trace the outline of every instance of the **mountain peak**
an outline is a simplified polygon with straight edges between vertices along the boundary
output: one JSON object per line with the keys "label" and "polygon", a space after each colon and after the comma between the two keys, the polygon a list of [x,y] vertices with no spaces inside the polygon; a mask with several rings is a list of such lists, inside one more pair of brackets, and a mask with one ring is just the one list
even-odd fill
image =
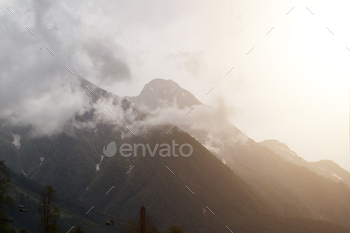
{"label": "mountain peak", "polygon": [[273,139],[268,139],[270,140],[266,140],[259,143],[261,144],[268,147],[275,147],[284,148],[286,150],[291,151],[289,147],[285,144],[277,140]]}
{"label": "mountain peak", "polygon": [[259,143],[259,144],[268,148],[277,154],[281,156],[286,160],[293,163],[300,165],[307,163],[304,159],[300,157],[286,145],[284,143],[280,142],[277,140],[272,139],[270,140],[266,140]]}
{"label": "mountain peak", "polygon": [[180,109],[187,107],[191,107],[195,105],[200,105],[201,103],[193,94],[186,90],[181,87],[177,83],[172,80],[158,79],[154,79],[146,84],[141,92],[139,96],[133,97],[126,97],[138,107],[142,107],[150,110],[154,110],[158,108],[176,107]]}
{"label": "mountain peak", "polygon": [[140,96],[142,93],[143,92],[147,92],[156,90],[157,91],[162,91],[165,93],[171,93],[176,90],[178,89],[182,89],[178,84],[173,81],[169,79],[168,80],[162,79],[153,79],[153,80],[146,84],[141,92]]}
{"label": "mountain peak", "polygon": [[145,85],[168,85],[175,86],[173,85],[180,86],[177,83],[170,79],[166,79],[158,78],[151,80],[150,82]]}

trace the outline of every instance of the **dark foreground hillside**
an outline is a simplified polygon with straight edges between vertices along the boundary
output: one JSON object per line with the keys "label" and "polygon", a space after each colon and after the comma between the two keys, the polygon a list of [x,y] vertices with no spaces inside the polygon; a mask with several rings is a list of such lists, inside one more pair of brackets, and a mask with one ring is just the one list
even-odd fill
{"label": "dark foreground hillside", "polygon": [[[93,205],[95,210],[123,221],[134,219],[141,205],[145,205],[148,213],[160,230],[165,231],[172,223],[180,226],[187,232],[229,232],[228,227],[234,232],[350,232],[335,224],[298,218],[288,218],[277,216],[278,212],[270,205],[253,189],[197,141],[189,135],[175,127],[169,134],[165,134],[169,126],[152,129],[139,136],[121,137],[119,131],[108,125],[99,125],[97,132],[89,130],[77,130],[74,137],[63,133],[51,138],[37,138],[23,137],[22,145],[20,152],[21,167],[25,167],[28,178],[34,179],[42,184],[52,184],[64,198],[70,202],[82,203],[87,209]],[[193,147],[193,155],[187,158],[181,157],[160,157],[158,152],[153,158],[147,152],[144,158],[139,150],[136,157],[124,158],[117,153],[113,158],[104,157],[101,163],[101,154],[103,147],[111,141],[115,141],[119,146],[122,142],[131,144],[138,143],[148,143],[152,149],[155,144],[170,143],[173,139],[177,144],[190,143]],[[101,232],[112,230],[105,226],[104,218],[93,212],[86,215],[86,210],[81,210],[65,205],[64,221],[73,224],[92,225],[86,232],[97,232],[92,228],[101,227]],[[123,226],[122,222],[117,222],[113,229],[115,232]],[[40,156],[46,157],[40,166]],[[17,153],[19,149],[15,147],[10,149]],[[67,223],[62,231],[69,230]],[[26,216],[18,220],[25,222]],[[98,172],[95,168],[100,163]]]}

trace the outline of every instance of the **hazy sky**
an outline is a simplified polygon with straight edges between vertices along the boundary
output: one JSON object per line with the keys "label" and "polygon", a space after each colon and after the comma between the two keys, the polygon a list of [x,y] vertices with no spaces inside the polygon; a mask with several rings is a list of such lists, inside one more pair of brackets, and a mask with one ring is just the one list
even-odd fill
{"label": "hazy sky", "polygon": [[[0,3],[0,61],[0,73],[1,83],[0,106],[3,112],[10,113],[28,112],[26,121],[46,122],[54,128],[57,123],[53,119],[58,116],[67,117],[84,101],[82,97],[74,95],[74,78],[65,66],[96,84],[120,96],[138,95],[144,85],[154,78],[172,79],[180,85],[194,94],[202,103],[211,104],[218,96],[235,109],[230,121],[254,140],[276,139],[285,143],[299,155],[309,161],[331,159],[350,171],[349,140],[349,126],[350,24],[349,4],[345,1],[256,1],[227,1],[186,0],[170,1],[159,0],[141,1],[136,0],[120,1],[86,1],[78,0],[49,2],[42,0],[5,0]],[[51,55],[46,46],[56,54]],[[204,95],[215,86],[208,96]]]}

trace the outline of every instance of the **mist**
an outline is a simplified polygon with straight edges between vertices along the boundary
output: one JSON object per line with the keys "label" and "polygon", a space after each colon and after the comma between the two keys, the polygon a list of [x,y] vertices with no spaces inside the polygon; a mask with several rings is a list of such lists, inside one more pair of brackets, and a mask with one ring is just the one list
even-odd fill
{"label": "mist", "polygon": [[0,78],[1,82],[0,93],[0,117],[10,119],[13,124],[30,125],[34,126],[34,135],[50,135],[60,132],[66,121],[75,113],[81,111],[87,107],[88,101],[85,90],[80,87],[80,79],[77,74],[86,74],[87,78],[93,76],[98,78],[101,83],[113,83],[131,79],[129,66],[121,54],[123,50],[109,38],[102,35],[98,35],[80,32],[84,25],[79,16],[66,4],[62,2],[32,1],[12,1],[11,10],[14,14],[4,11],[0,13],[2,40],[0,47],[1,52],[0,57]]}
{"label": "mist", "polygon": [[[129,126],[135,134],[139,134],[141,135],[145,134],[154,127],[160,125],[165,125],[169,127],[164,132],[164,134],[172,134],[173,129],[172,126],[177,127],[193,136],[205,146],[211,150],[215,147],[226,145],[231,145],[236,143],[240,143],[244,144],[248,142],[248,137],[244,135],[241,131],[232,125],[229,121],[230,118],[238,114],[239,110],[226,104],[223,98],[217,97],[211,107],[203,104],[193,106],[182,109],[178,107],[175,99],[169,106],[160,108],[150,111],[145,120],[141,121],[134,121],[132,125]],[[128,136],[132,136],[129,132]]]}

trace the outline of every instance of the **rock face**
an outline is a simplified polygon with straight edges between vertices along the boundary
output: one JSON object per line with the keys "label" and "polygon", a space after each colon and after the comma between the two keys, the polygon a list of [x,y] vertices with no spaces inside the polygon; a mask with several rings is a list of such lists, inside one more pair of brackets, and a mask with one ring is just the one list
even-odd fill
{"label": "rock face", "polygon": [[156,108],[160,108],[172,106],[182,109],[186,107],[191,107],[195,105],[200,105],[201,103],[195,96],[188,91],[180,87],[178,84],[171,80],[155,79],[145,85],[139,96],[133,97],[125,97],[133,103],[137,107],[148,110],[155,110]]}

